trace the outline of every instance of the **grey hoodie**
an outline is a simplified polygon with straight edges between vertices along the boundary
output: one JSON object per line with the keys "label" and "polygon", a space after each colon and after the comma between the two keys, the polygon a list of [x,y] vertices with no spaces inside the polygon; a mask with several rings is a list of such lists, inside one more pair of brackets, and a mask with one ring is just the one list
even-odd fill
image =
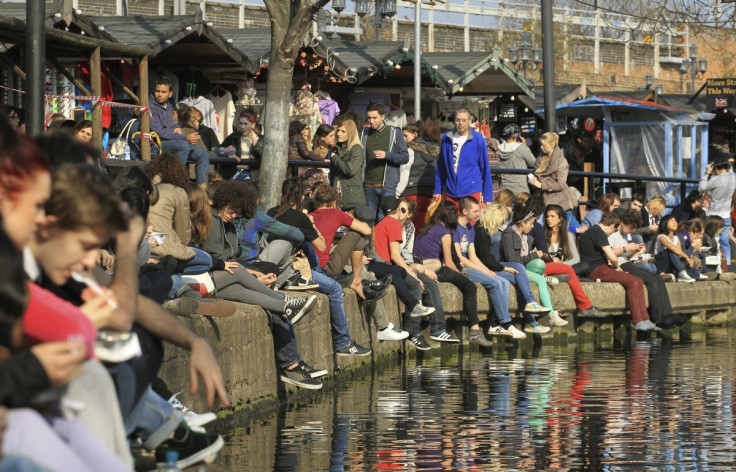
{"label": "grey hoodie", "polygon": [[[525,169],[534,167],[536,159],[530,150],[526,145],[516,142],[502,142],[499,146],[500,167],[511,169]],[[501,187],[510,190],[516,195],[522,192],[529,192],[526,175],[508,174],[501,174]]]}

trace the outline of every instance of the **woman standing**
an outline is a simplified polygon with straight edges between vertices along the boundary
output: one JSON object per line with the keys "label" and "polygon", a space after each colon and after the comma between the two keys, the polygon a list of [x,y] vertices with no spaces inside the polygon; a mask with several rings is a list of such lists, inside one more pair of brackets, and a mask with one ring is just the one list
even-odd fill
{"label": "woman standing", "polygon": [[561,206],[566,213],[571,212],[573,207],[567,183],[567,179],[569,167],[567,162],[563,155],[562,150],[558,147],[559,137],[555,132],[547,132],[541,136],[540,141],[542,153],[537,159],[534,173],[529,178],[529,183],[534,187],[541,190],[546,205],[555,204]]}
{"label": "woman standing", "polygon": [[323,124],[318,127],[312,140],[313,151],[324,159],[328,159],[330,151],[332,150],[336,143],[335,130],[331,125]]}
{"label": "woman standing", "polygon": [[363,188],[363,179],[364,161],[361,143],[355,123],[351,120],[345,120],[336,128],[336,135],[337,143],[331,155],[331,159],[334,184],[341,198],[341,205],[343,210],[348,211],[353,209],[357,206],[366,204],[365,196]]}
{"label": "woman standing", "polygon": [[[298,160],[323,161],[324,157],[317,153],[310,150],[305,135],[305,131],[308,131],[308,126],[301,122],[296,120],[289,123],[289,147],[288,156],[289,160]],[[322,169],[310,167],[299,167],[298,172],[300,179],[305,182],[305,187],[310,188],[316,183],[328,181]]]}

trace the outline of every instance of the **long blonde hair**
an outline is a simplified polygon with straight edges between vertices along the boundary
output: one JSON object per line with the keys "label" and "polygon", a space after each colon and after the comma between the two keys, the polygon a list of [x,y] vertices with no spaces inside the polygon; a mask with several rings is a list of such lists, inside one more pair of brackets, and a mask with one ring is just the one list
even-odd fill
{"label": "long blonde hair", "polygon": [[356,144],[362,147],[356,124],[351,120],[343,120],[337,127],[341,127],[345,129],[347,133],[347,147],[348,149],[352,148]]}
{"label": "long blonde hair", "polygon": [[192,223],[192,236],[195,242],[201,246],[207,238],[212,225],[212,218],[208,196],[204,188],[191,182],[187,189],[190,206],[190,215]]}
{"label": "long blonde hair", "polygon": [[551,156],[554,151],[554,148],[558,146],[559,140],[559,135],[554,132],[545,132],[539,139],[552,146],[553,150],[548,154],[543,154],[537,167],[534,172],[536,175],[540,175],[545,172],[548,167]]}
{"label": "long blonde hair", "polygon": [[480,216],[478,223],[487,231],[489,235],[493,235],[499,233],[499,228],[508,221],[510,214],[508,208],[501,204],[495,203],[485,207]]}

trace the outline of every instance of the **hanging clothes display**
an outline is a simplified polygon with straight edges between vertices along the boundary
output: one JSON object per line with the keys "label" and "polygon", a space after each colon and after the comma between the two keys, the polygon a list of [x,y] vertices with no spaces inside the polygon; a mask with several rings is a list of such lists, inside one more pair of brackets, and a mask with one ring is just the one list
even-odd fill
{"label": "hanging clothes display", "polygon": [[311,92],[311,85],[305,84],[297,94],[297,99],[290,109],[290,115],[293,120],[299,120],[309,126],[313,137],[316,130],[322,122],[322,116],[318,105],[318,101]]}
{"label": "hanging clothes display", "polygon": [[202,96],[194,98],[188,97],[179,102],[195,108],[201,112],[203,116],[202,124],[214,130],[219,136],[220,130],[218,123],[218,119],[215,106],[211,100]]}
{"label": "hanging clothes display", "polygon": [[[114,97],[112,82],[107,76],[101,73],[101,87],[102,91],[101,96],[102,100],[107,101],[113,101]],[[109,128],[111,123],[111,110],[109,106],[101,106],[102,114],[102,128]],[[88,62],[81,64],[80,68],[81,74],[81,80],[86,84],[90,84],[90,66]],[[92,109],[92,103],[88,101],[84,101],[79,106],[79,108],[85,108],[91,111]],[[102,63],[102,67],[108,67],[106,63]],[[81,95],[81,91],[76,92]],[[91,90],[91,87],[87,87]]]}
{"label": "hanging clothes display", "polygon": [[219,96],[210,95],[209,97],[214,107],[219,123],[219,129],[217,132],[218,141],[223,142],[226,137],[234,131],[235,115],[236,108],[233,102],[232,94],[226,91],[223,95]]}

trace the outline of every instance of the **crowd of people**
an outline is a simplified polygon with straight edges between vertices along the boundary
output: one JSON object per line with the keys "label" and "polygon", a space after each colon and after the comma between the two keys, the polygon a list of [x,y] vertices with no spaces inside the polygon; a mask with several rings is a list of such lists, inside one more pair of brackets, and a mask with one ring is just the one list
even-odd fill
{"label": "crowd of people", "polygon": [[[189,411],[158,375],[164,340],[189,350],[192,393],[203,380],[209,405],[230,405],[212,348],[171,314],[231,315],[237,302],[262,306],[269,320],[281,382],[317,390],[328,371],[301,360],[294,325],[314,310],[318,292],[327,295],[335,356],[366,357],[372,352],[350,337],[344,295],[350,289],[375,325],[377,341],[406,343],[421,351],[431,349],[421,330],[427,324],[432,342],[460,343],[447,327],[439,283],[444,281],[460,289],[469,342],[487,348],[494,338],[520,339],[569,324],[564,313],[555,308],[548,286],[568,283],[581,317],[608,317],[589,300],[581,280],[614,282],[624,285],[634,330],[646,332],[672,328],[687,321],[673,311],[664,281],[689,282],[730,278],[733,198],[736,180],[727,157],[710,163],[698,189],[668,214],[663,197],[636,194],[624,204],[619,194],[602,194],[591,208],[568,183],[569,162],[554,132],[541,135],[539,156],[534,157],[516,124],[504,127],[501,142],[475,130],[468,109],[455,112],[455,128],[443,133],[433,117],[399,128],[386,124],[384,104],[369,104],[364,121],[350,110],[312,132],[298,121],[289,126],[289,159],[330,161],[329,174],[318,168],[300,168],[298,177],[284,180],[278,207],[261,209],[255,169],[238,169],[239,159],[261,159],[263,144],[254,113],[241,112],[234,131],[223,143],[200,125],[202,114],[195,108],[169,109],[170,86],[163,79],[155,84],[151,113],[162,144],[160,153],[143,166],[129,166],[114,176],[106,175],[87,137],[88,123],[80,123],[73,133],[56,133],[31,140],[18,129],[14,108],[0,118],[0,249],[6,269],[2,273],[0,393],[1,470],[133,470],[132,442],[152,453],[160,464],[172,459],[182,467],[213,461],[224,440],[205,428],[215,416]],[[383,300],[391,284],[404,308],[399,327],[390,322]],[[208,158],[214,148],[233,157],[233,164],[211,172]],[[494,188],[492,167],[529,169],[529,176],[504,175]],[[102,362],[100,358],[133,344],[139,355]],[[513,286],[524,324],[514,324],[509,298]],[[490,310],[480,313],[477,290],[487,291]],[[185,163],[195,163],[194,183]]]}

